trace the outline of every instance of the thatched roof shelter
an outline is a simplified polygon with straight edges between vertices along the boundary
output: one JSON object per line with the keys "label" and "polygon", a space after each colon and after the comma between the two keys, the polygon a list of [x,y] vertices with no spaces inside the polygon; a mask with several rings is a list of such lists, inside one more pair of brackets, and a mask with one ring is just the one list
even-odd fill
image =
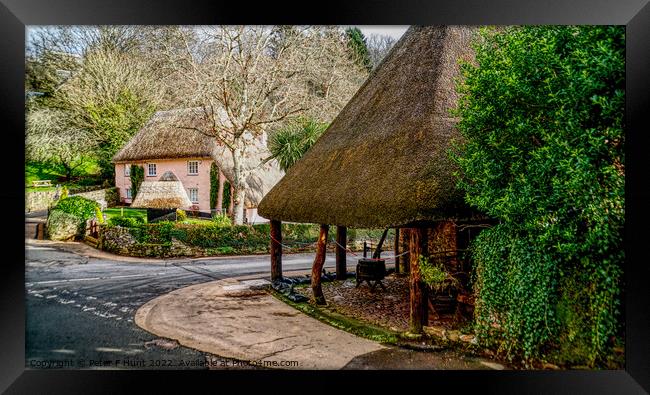
{"label": "thatched roof shelter", "polygon": [[[218,143],[215,137],[210,136],[210,117],[201,107],[157,112],[129,142],[113,157],[113,163],[160,159],[189,158],[208,158],[213,159],[228,180],[234,180],[232,155],[225,145]],[[266,144],[266,132],[255,138],[251,133],[244,133],[247,147],[245,157],[244,170],[253,170],[246,180],[248,187],[245,200],[247,208],[256,207],[262,198],[282,177],[284,173],[279,167],[277,161],[273,160],[263,163],[265,159],[271,156]],[[223,122],[227,122],[227,115],[222,111]]]}
{"label": "thatched roof shelter", "polygon": [[132,207],[145,208],[167,209],[178,208],[184,209],[192,206],[192,203],[187,195],[182,183],[178,179],[172,172],[169,171],[164,173],[158,181],[143,181],[131,205]]}
{"label": "thatched roof shelter", "polygon": [[456,104],[455,80],[459,75],[459,60],[473,60],[470,42],[475,30],[470,27],[442,26],[410,27],[312,148],[299,160],[264,198],[258,208],[259,214],[269,219],[357,227],[390,227],[438,220],[469,219],[474,215],[463,202],[463,193],[456,188],[455,166],[448,155],[452,140],[462,138],[454,126],[457,120],[448,113]]}

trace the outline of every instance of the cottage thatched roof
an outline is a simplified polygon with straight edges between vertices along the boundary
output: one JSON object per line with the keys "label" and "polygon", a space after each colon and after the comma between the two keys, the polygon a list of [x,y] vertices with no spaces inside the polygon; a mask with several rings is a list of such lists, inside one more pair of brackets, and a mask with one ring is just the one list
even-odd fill
{"label": "cottage thatched roof", "polygon": [[[210,118],[203,108],[189,108],[166,111],[158,111],[152,118],[113,158],[113,162],[124,162],[157,159],[190,158],[212,158],[229,181],[234,180],[232,155],[226,146],[218,143],[216,137],[211,137]],[[245,201],[247,208],[256,207],[262,198],[284,174],[280,169],[277,161],[273,160],[263,163],[265,159],[271,156],[266,144],[266,132],[261,132],[255,137],[250,133],[245,133],[246,147],[243,166],[245,171],[250,173],[245,180],[248,186]],[[227,115],[221,110],[222,122],[227,123]]]}
{"label": "cottage thatched roof", "polygon": [[456,121],[448,112],[456,103],[455,80],[459,74],[458,59],[471,60],[473,56],[470,43],[475,30],[469,27],[430,26],[410,28],[371,75],[311,149],[299,160],[264,198],[258,208],[259,214],[267,218],[296,222],[320,223],[356,227],[380,227],[399,226],[421,221],[432,221],[444,219],[467,219],[472,215],[463,201],[463,194],[456,188],[455,167],[448,155],[451,140],[461,138],[454,126]]}
{"label": "cottage thatched roof", "polygon": [[215,146],[215,139],[196,131],[192,127],[204,128],[203,119],[200,109],[177,109],[179,110],[162,111],[156,112],[152,117],[141,129],[113,158],[113,162],[122,162],[157,159],[192,158],[204,158],[211,157]]}
{"label": "cottage thatched roof", "polygon": [[189,208],[192,204],[182,183],[172,172],[168,171],[157,181],[143,181],[131,205],[132,207],[147,208],[155,208],[162,209],[179,208],[184,209]]}

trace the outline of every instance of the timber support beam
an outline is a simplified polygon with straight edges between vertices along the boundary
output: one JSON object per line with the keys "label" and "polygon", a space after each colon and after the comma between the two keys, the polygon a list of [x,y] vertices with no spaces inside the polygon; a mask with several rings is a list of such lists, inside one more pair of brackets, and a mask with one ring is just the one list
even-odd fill
{"label": "timber support beam", "polygon": [[420,256],[426,258],[428,254],[427,241],[427,229],[421,228],[413,228],[409,230],[410,238],[409,246],[410,272],[409,280],[410,290],[410,329],[412,333],[421,333],[423,326],[428,324],[428,298],[427,289],[421,278],[419,263]]}
{"label": "timber support beam", "polygon": [[311,278],[311,284],[313,296],[313,301],[317,304],[322,305],[326,304],[325,298],[322,290],[321,281],[321,277],[326,255],[326,245],[329,228],[329,225],[320,224],[320,228],[319,237],[317,243],[317,250],[312,269]]}
{"label": "timber support beam", "polygon": [[281,221],[275,220],[270,220],[270,231],[271,239],[270,243],[271,263],[271,281],[279,280],[282,279],[282,240]]}
{"label": "timber support beam", "polygon": [[342,226],[336,226],[336,237],[337,241],[336,250],[336,276],[337,280],[345,280],[347,272],[346,261],[347,235],[347,231],[346,227]]}

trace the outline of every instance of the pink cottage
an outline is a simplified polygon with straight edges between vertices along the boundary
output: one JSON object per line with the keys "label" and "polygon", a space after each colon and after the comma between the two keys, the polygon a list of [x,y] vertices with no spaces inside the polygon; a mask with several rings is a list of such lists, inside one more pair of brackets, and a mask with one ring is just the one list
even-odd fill
{"label": "pink cottage", "polygon": [[[184,209],[195,210],[207,214],[211,214],[210,199],[210,171],[215,145],[215,140],[191,128],[174,126],[184,117],[182,110],[156,112],[152,118],[113,158],[115,166],[115,184],[119,192],[120,201],[125,204],[130,204],[134,197],[131,192],[130,166],[136,164],[144,167],[144,181],[157,181],[165,172],[170,171],[181,181],[188,196],[193,205]],[[225,176],[220,171],[219,178],[219,197],[215,210],[222,211],[221,206]],[[223,211],[227,211],[229,207],[223,207]]]}

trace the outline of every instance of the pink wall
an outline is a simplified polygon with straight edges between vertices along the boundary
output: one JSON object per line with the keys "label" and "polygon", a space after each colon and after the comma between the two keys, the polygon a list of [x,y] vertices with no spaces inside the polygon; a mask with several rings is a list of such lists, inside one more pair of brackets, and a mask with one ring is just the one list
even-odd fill
{"label": "pink wall", "polygon": [[[118,189],[121,202],[129,204],[133,201],[126,198],[127,193],[126,189],[131,185],[129,176],[125,176],[125,166],[135,164],[144,166],[144,180],[157,180],[167,171],[172,171],[184,186],[189,198],[189,188],[198,188],[198,205],[200,211],[210,212],[210,169],[212,160],[205,158],[185,158],[181,159],[162,159],[143,161],[137,161],[125,163],[115,163],[115,184]],[[198,175],[190,175],[188,169],[188,161],[198,161]],[[147,163],[156,163],[156,176],[148,176]]]}

